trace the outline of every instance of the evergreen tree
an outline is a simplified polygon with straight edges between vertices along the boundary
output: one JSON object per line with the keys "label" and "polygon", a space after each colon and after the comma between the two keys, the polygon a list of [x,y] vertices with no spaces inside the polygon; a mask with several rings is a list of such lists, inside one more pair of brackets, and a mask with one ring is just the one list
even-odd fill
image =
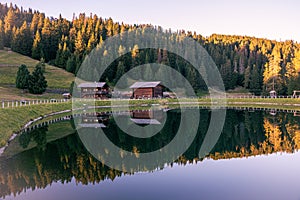
{"label": "evergreen tree", "polygon": [[120,60],[117,67],[117,71],[115,76],[114,83],[117,83],[121,77],[125,74],[125,67],[123,62],[121,61]]}
{"label": "evergreen tree", "polygon": [[43,58],[41,58],[39,64],[38,62],[37,66],[40,66],[43,73],[45,73],[46,69],[45,59]]}
{"label": "evergreen tree", "polygon": [[30,74],[26,65],[22,64],[19,68],[17,73],[16,82],[16,87],[20,89],[27,89],[28,87],[29,78]]}
{"label": "evergreen tree", "polygon": [[4,24],[4,29],[5,35],[4,42],[4,46],[9,47],[11,46],[12,36],[13,38],[12,34],[12,30],[14,26],[15,27],[16,20],[16,16],[12,8],[10,8],[6,16],[5,15]]}
{"label": "evergreen tree", "polygon": [[5,37],[4,31],[3,22],[0,18],[0,49],[1,51],[4,47],[4,35]]}
{"label": "evergreen tree", "polygon": [[85,50],[85,46],[82,35],[81,31],[78,31],[77,36],[75,42],[75,55],[79,56],[83,54]]}
{"label": "evergreen tree", "polygon": [[41,40],[40,32],[37,29],[33,43],[32,52],[32,58],[36,59],[40,59],[42,56]]}
{"label": "evergreen tree", "polygon": [[66,63],[66,69],[68,72],[75,73],[76,67],[77,63],[76,65],[76,60],[74,55],[73,55],[69,57]]}
{"label": "evergreen tree", "polygon": [[57,52],[55,61],[55,65],[57,65],[59,67],[66,69],[66,64],[68,59],[70,55],[70,52],[68,47],[67,46],[68,38],[63,36],[62,36],[61,40],[59,44]]}
{"label": "evergreen tree", "polygon": [[250,87],[250,92],[254,93],[255,95],[259,95],[261,94],[261,90],[260,75],[259,68],[254,65],[251,75],[251,79],[249,89]]}
{"label": "evergreen tree", "polygon": [[272,90],[277,90],[277,93],[280,94],[283,92],[283,85],[281,73],[282,69],[281,64],[281,57],[280,50],[278,46],[275,46],[272,52],[272,55],[269,57],[269,61],[270,62],[266,63],[264,73],[263,72],[264,89],[268,92]]}
{"label": "evergreen tree", "polygon": [[30,74],[28,88],[30,93],[35,94],[41,94],[46,91],[47,86],[47,82],[43,73],[42,69],[40,65],[37,65],[35,68],[35,69],[32,74],[31,76]]}
{"label": "evergreen tree", "polygon": [[24,21],[24,22],[20,29],[16,29],[13,33],[12,49],[12,50],[27,56],[29,56],[31,55],[32,43],[32,39],[30,31],[26,21]]}
{"label": "evergreen tree", "polygon": [[295,54],[293,59],[292,60],[292,65],[297,73],[299,73],[300,71],[300,48],[299,48],[295,50]]}

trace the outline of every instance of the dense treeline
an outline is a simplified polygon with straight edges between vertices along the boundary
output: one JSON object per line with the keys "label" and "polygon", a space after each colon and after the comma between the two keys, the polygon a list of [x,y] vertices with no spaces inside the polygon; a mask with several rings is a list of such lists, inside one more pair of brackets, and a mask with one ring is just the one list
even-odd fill
{"label": "dense treeline", "polygon": [[[107,19],[103,19],[95,15],[86,16],[85,14],[81,14],[70,21],[60,16],[58,18],[46,17],[45,14],[30,9],[26,11],[16,6],[4,4],[0,4],[0,49],[9,46],[12,50],[39,60],[43,58],[45,61],[67,70],[68,72],[76,73],[85,56],[90,53],[93,48],[100,44],[109,37],[128,31],[151,26],[149,25],[130,25],[114,22],[111,18]],[[256,94],[266,94],[271,90],[276,90],[278,94],[290,94],[296,89],[300,89],[300,79],[298,74],[300,70],[300,45],[293,41],[280,42],[271,40],[254,38],[255,37],[219,35],[214,34],[209,37],[204,37],[191,32],[187,32],[182,30],[175,34],[192,38],[200,43],[208,52],[212,57],[218,67],[224,81],[225,89],[233,89],[237,87],[243,87]],[[127,58],[125,63],[121,61],[112,66],[113,72],[107,80],[112,84],[128,69],[137,64],[142,64],[136,61],[145,60],[172,65],[176,58],[168,53],[160,50],[138,53],[138,49],[133,48],[131,57]],[[195,89],[201,90],[206,89],[201,84],[197,84],[199,74],[195,73],[192,68],[185,68],[184,75],[190,80],[195,80],[191,82]]]}

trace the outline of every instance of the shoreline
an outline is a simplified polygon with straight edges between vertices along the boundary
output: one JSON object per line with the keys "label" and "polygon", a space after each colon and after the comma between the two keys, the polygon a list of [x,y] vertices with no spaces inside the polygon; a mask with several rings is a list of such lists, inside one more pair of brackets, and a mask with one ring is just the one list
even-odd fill
{"label": "shoreline", "polygon": [[[293,111],[295,112],[300,111],[300,99],[285,99],[281,98],[275,99],[264,99],[254,98],[242,99],[238,98],[220,99],[193,99],[181,99],[180,103],[175,99],[160,99],[138,100],[127,100],[115,101],[120,104],[111,105],[111,100],[88,101],[84,102],[83,106],[90,106],[94,105],[94,108],[109,110],[115,107],[121,107],[127,109],[124,103],[129,102],[129,107],[141,108],[157,106],[164,107],[175,107],[180,105],[187,106],[194,106],[217,109],[223,108],[230,109],[237,109],[241,108],[245,109],[264,109],[288,111]],[[1,155],[8,143],[16,137],[20,131],[34,123],[49,117],[66,113],[73,112],[72,103],[65,103],[45,104],[40,104],[20,107],[12,109],[10,108],[0,109],[0,116],[7,121],[0,121],[0,126],[5,126],[5,128],[0,130],[0,154]],[[16,118],[15,115],[19,115]],[[7,123],[8,120],[11,123]]]}

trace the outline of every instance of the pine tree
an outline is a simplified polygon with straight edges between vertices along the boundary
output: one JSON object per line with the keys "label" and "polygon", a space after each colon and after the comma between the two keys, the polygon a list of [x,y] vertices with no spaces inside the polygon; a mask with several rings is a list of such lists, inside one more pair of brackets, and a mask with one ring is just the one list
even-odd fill
{"label": "pine tree", "polygon": [[4,35],[5,37],[4,33],[3,22],[0,18],[0,49],[1,51],[4,47]]}
{"label": "pine tree", "polygon": [[31,33],[36,33],[39,20],[39,13],[34,13],[30,26],[30,29]]}
{"label": "pine tree", "polygon": [[18,35],[17,36],[17,41],[19,47],[16,51],[24,55],[29,56],[31,55],[32,43],[33,42],[32,39],[29,27],[28,28],[27,23],[25,20],[23,24],[21,27]]}
{"label": "pine tree", "polygon": [[31,76],[30,74],[28,88],[30,93],[35,94],[41,94],[46,91],[47,86],[47,82],[43,73],[42,70],[41,66],[37,65],[35,68],[35,69],[32,74]]}
{"label": "pine tree", "polygon": [[11,46],[12,36],[13,38],[12,34],[12,30],[14,26],[15,28],[16,22],[16,16],[12,8],[13,7],[11,7],[8,12],[6,16],[5,15],[4,24],[4,31],[5,33],[4,46],[9,47]]}
{"label": "pine tree", "polygon": [[292,60],[292,65],[297,73],[299,73],[300,71],[300,48],[299,48],[295,50],[295,54],[293,59]]}
{"label": "pine tree", "polygon": [[66,69],[68,72],[75,73],[76,67],[76,63],[75,56],[73,55],[71,56],[67,59],[66,65]]}
{"label": "pine tree", "polygon": [[272,52],[272,54],[269,58],[269,62],[265,64],[265,69],[263,75],[263,80],[266,92],[267,91],[268,92],[272,90],[278,90],[276,91],[280,94],[282,91],[283,93],[283,85],[281,73],[282,68],[281,65],[281,57],[280,50],[278,46],[275,46]]}
{"label": "pine tree", "polygon": [[121,77],[125,74],[125,67],[123,62],[121,61],[119,61],[117,68],[116,74],[115,76],[114,83],[117,83]]}
{"label": "pine tree", "polygon": [[75,55],[80,56],[84,53],[85,49],[85,45],[83,39],[81,31],[78,31],[77,36],[75,42]]}
{"label": "pine tree", "polygon": [[39,64],[38,62],[37,66],[40,66],[43,73],[45,73],[46,69],[45,59],[43,58],[41,58]]}
{"label": "pine tree", "polygon": [[91,52],[95,47],[97,43],[96,39],[94,35],[93,33],[89,39],[87,47],[87,53]]}
{"label": "pine tree", "polygon": [[17,73],[16,82],[16,87],[20,89],[27,89],[28,87],[29,78],[30,74],[26,65],[22,64],[19,68]]}
{"label": "pine tree", "polygon": [[37,29],[37,32],[36,32],[33,44],[32,51],[32,58],[36,59],[40,59],[42,56],[41,42],[41,38],[40,33]]}
{"label": "pine tree", "polygon": [[261,94],[261,90],[260,75],[259,68],[255,65],[254,64],[253,69],[251,75],[251,79],[249,89],[250,87],[250,92],[254,93],[255,95],[259,95]]}

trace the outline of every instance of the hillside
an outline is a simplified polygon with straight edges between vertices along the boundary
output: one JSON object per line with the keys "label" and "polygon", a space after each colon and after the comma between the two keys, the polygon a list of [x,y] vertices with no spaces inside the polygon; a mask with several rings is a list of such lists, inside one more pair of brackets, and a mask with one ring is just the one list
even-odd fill
{"label": "hillside", "polygon": [[[103,48],[107,48],[102,43],[109,38],[129,31],[136,34],[135,39],[149,30],[163,31],[162,27],[145,24],[127,24],[116,22],[111,18],[103,18],[96,15],[87,15],[83,13],[74,17],[71,21],[58,15],[57,18],[49,17],[44,13],[30,9],[27,11],[16,6],[0,3],[0,50],[5,47],[10,48],[14,51],[38,60],[42,59],[69,72],[76,73],[85,57],[99,44]],[[278,95],[291,95],[294,90],[300,90],[300,44],[292,40],[286,41],[279,41],[245,36],[213,34],[207,38],[195,32],[181,30],[176,32],[172,31],[172,37],[164,39],[180,42],[188,37],[202,45],[214,61],[220,72],[226,91],[242,88],[256,95],[269,95],[270,90],[275,90]],[[180,72],[191,84],[196,92],[207,91],[206,85],[200,76],[188,62],[168,50],[158,49],[139,49],[138,43],[129,47],[133,53],[118,59],[109,66],[101,78],[101,81],[105,81],[112,85],[125,73],[137,66],[149,63],[156,63],[168,65]],[[198,56],[194,49],[186,49],[188,55]],[[108,54],[113,53],[112,49],[102,49]],[[119,44],[114,47],[123,51],[123,47]],[[144,76],[151,77],[151,72]]]}
{"label": "hillside", "polygon": [[[26,99],[49,98],[61,98],[61,95],[47,92],[42,95],[34,95],[26,93],[22,90],[17,89],[15,86],[15,81],[18,68],[21,64],[27,65],[29,70],[33,71],[34,68],[38,61],[26,56],[7,50],[0,50],[0,90],[1,96],[0,100],[15,100]],[[46,65],[46,69],[45,76],[47,80],[48,84],[48,89],[69,89],[70,85],[74,78],[74,75],[64,70],[50,65]]]}

